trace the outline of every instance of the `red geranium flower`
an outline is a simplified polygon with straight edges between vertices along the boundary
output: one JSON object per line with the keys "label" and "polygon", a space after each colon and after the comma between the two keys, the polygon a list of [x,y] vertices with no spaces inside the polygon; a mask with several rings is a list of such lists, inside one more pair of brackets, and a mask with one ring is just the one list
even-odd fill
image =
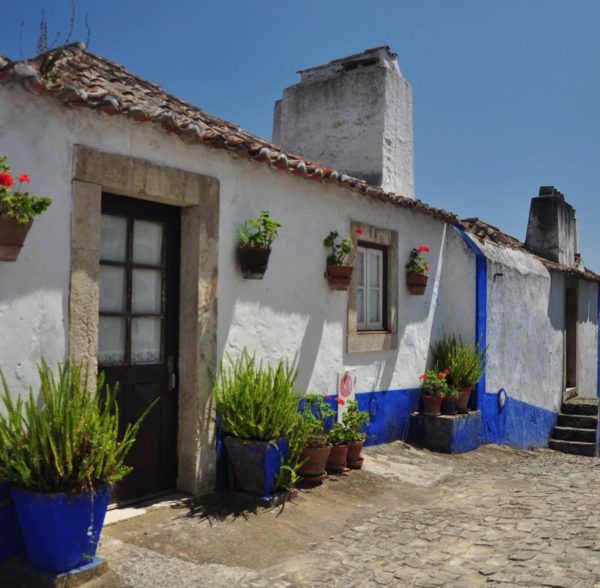
{"label": "red geranium flower", "polygon": [[29,175],[24,173],[24,174],[19,175],[19,181],[25,183],[30,183],[31,181]]}
{"label": "red geranium flower", "polygon": [[450,374],[450,370],[449,369],[445,369],[444,372],[447,376],[448,375]]}
{"label": "red geranium flower", "polygon": [[345,400],[342,398],[338,396],[337,395],[336,400],[339,405],[345,405]]}
{"label": "red geranium flower", "polygon": [[429,272],[430,268],[429,269],[429,265],[426,265],[425,270],[427,272]]}
{"label": "red geranium flower", "polygon": [[428,253],[430,252],[430,248],[429,247],[425,245],[421,245],[417,250],[417,252],[421,253],[424,252]]}
{"label": "red geranium flower", "polygon": [[11,175],[6,173],[0,173],[0,186],[2,186],[9,187],[13,185],[14,181]]}
{"label": "red geranium flower", "polygon": [[445,379],[446,375],[445,373],[439,373],[438,375],[438,379],[443,380],[441,379]]}
{"label": "red geranium flower", "polygon": [[427,375],[426,374],[424,374],[420,376],[419,377],[420,380],[425,380],[427,379]]}
{"label": "red geranium flower", "polygon": [[361,236],[363,235],[365,231],[364,228],[358,227],[354,229],[355,234],[359,236]]}

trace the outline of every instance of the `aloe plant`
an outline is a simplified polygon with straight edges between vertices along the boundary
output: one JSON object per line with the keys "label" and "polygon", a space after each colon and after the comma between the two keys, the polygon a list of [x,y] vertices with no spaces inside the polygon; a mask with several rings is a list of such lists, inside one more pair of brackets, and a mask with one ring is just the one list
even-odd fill
{"label": "aloe plant", "polygon": [[125,459],[135,440],[143,419],[153,407],[153,402],[135,423],[129,424],[119,437],[119,415],[116,397],[118,385],[112,389],[105,384],[104,374],[99,374],[91,391],[84,383],[90,381],[90,374],[87,367],[69,362],[59,366],[56,376],[43,358],[37,370],[41,381],[38,399],[31,388],[27,399],[20,396],[13,400],[4,374],[0,373],[2,388],[1,398],[5,414],[0,409],[0,478],[21,488],[44,493],[79,493],[87,489],[117,482],[126,476],[132,469],[125,464]]}

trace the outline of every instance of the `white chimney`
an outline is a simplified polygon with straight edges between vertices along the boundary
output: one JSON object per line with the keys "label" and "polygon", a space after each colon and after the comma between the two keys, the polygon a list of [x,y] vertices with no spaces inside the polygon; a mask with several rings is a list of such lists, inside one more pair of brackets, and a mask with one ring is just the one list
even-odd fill
{"label": "white chimney", "polygon": [[387,46],[367,50],[362,53],[333,61],[328,64],[300,71],[302,81],[285,89],[281,100],[276,101],[274,117],[273,142],[300,155],[403,196],[414,198],[413,130],[412,121],[412,93],[410,83],[402,76],[394,53]]}

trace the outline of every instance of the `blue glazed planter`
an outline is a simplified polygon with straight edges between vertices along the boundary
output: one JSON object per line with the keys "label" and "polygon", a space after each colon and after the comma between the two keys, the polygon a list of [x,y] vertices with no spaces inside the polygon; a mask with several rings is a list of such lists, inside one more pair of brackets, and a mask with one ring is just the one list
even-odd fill
{"label": "blue glazed planter", "polygon": [[23,549],[23,544],[18,525],[10,490],[9,484],[0,484],[0,562],[22,551]]}
{"label": "blue glazed planter", "polygon": [[236,489],[267,497],[272,494],[276,488],[277,479],[281,466],[286,460],[288,448],[288,439],[270,442],[262,441],[246,440],[227,436],[225,440],[228,462],[234,474]]}
{"label": "blue glazed planter", "polygon": [[56,574],[65,572],[89,563],[95,555],[111,493],[112,487],[106,486],[94,490],[93,496],[91,490],[75,496],[67,494],[45,494],[13,488],[12,493],[15,509],[23,537],[27,557],[30,563]]}

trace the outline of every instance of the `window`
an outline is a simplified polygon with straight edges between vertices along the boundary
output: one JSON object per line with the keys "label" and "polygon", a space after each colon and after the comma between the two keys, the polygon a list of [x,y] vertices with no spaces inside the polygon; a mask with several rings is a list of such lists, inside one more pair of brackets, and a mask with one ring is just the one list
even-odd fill
{"label": "window", "polygon": [[[354,353],[376,351],[389,351],[397,348],[397,330],[398,272],[398,232],[353,221],[351,227],[356,253],[353,276],[348,295],[347,334],[347,353]],[[355,229],[360,229],[361,236],[359,242],[355,234]]]}
{"label": "window", "polygon": [[356,287],[357,291],[356,309],[357,315],[357,330],[381,330],[385,328],[385,310],[384,306],[385,278],[385,250],[380,247],[376,248],[359,242],[356,261],[357,281]]}

